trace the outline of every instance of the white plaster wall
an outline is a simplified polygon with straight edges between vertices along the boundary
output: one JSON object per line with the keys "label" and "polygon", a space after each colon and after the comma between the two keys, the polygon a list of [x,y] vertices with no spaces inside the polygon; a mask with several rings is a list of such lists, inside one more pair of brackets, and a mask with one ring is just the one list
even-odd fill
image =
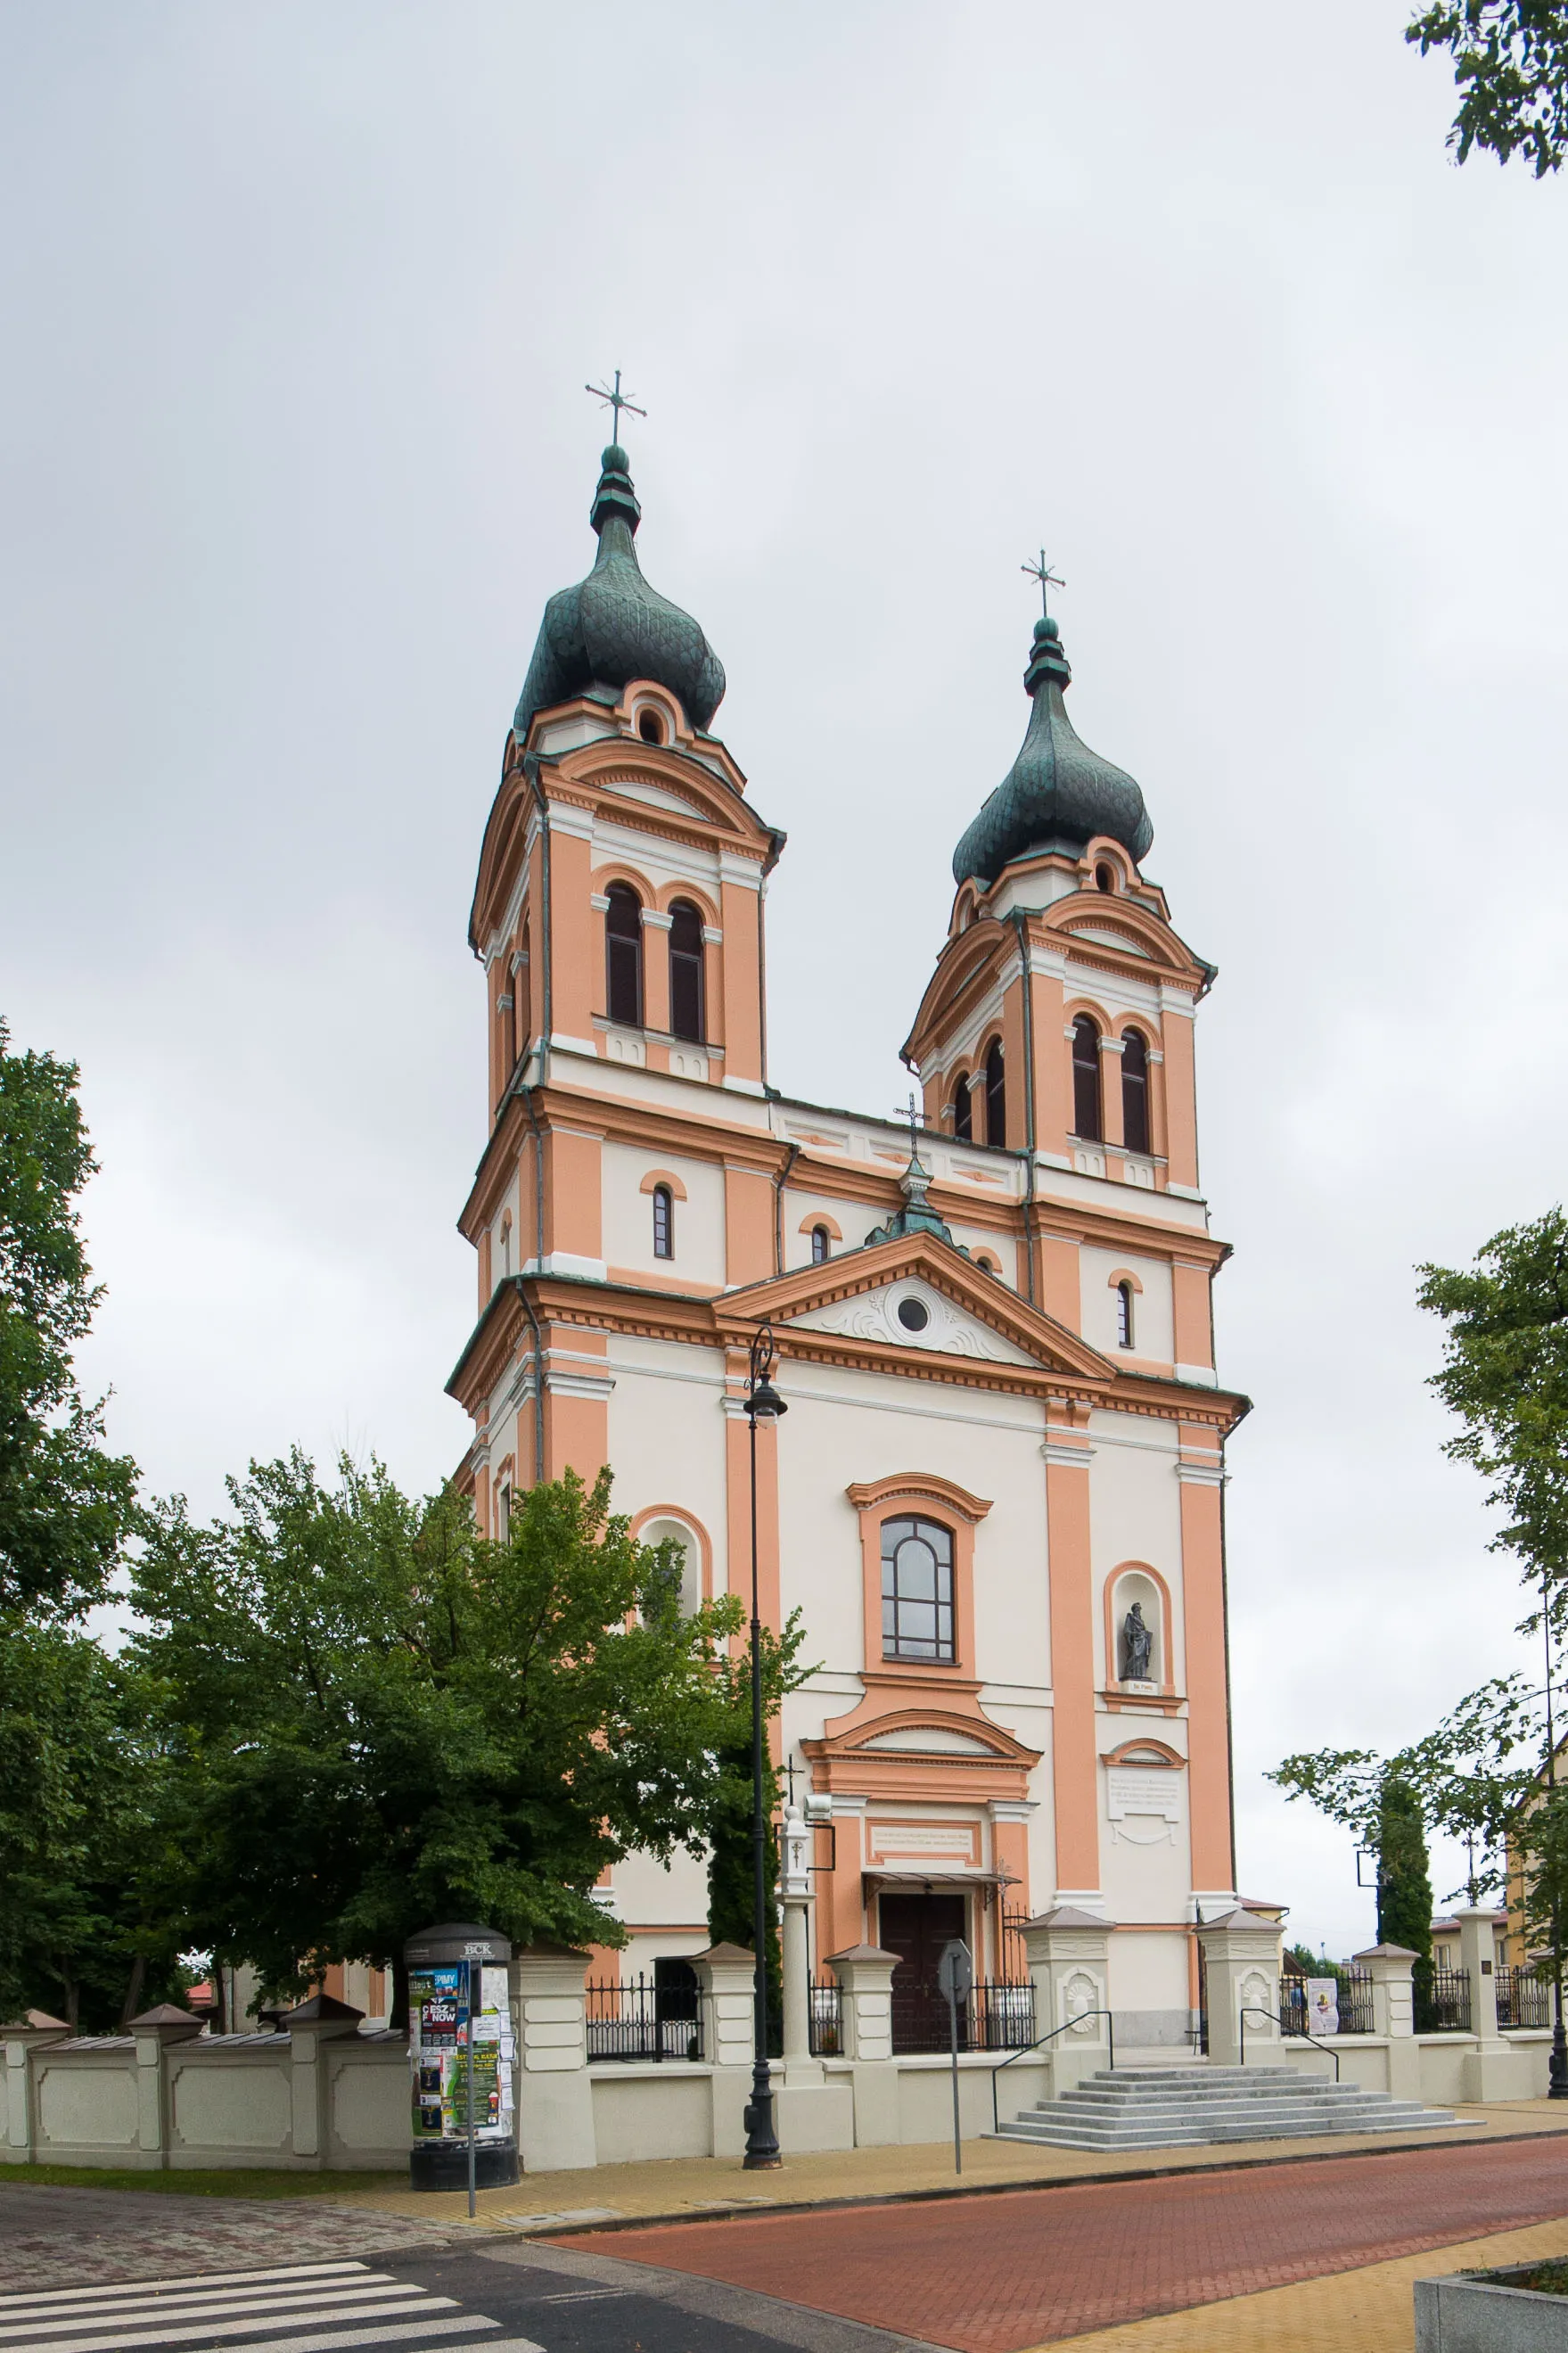
{"label": "white plaster wall", "polygon": [[[1172,1275],[1169,1264],[1153,1258],[1083,1246],[1079,1254],[1083,1337],[1115,1360],[1127,1354],[1167,1364],[1173,1362],[1173,1340]],[[1117,1301],[1110,1278],[1121,1271],[1135,1274],[1144,1288],[1133,1298],[1133,1346],[1130,1352],[1121,1351],[1117,1337]]]}
{"label": "white plaster wall", "polygon": [[[1155,1818],[1136,1818],[1112,1826],[1106,1815],[1105,1767],[1100,1767],[1101,1886],[1108,1917],[1114,1921],[1174,1923],[1187,1917],[1191,1881],[1188,1776],[1184,1770],[1168,1775],[1176,1790],[1182,1819],[1163,1825]],[[1100,1716],[1097,1723],[1111,1738],[1100,1741],[1103,1748],[1134,1736],[1142,1724],[1129,1725],[1126,1715]],[[1159,1843],[1137,1844],[1135,1838],[1158,1834]],[[1165,1738],[1166,1725],[1162,1719],[1158,1737]],[[1158,1940],[1141,1938],[1127,1942],[1142,1944]],[[1151,2000],[1146,2007],[1163,2006]]]}
{"label": "white plaster wall", "polygon": [[835,1673],[860,1669],[865,1652],[859,1520],[845,1492],[848,1484],[915,1470],[936,1473],[991,1500],[994,1508],[975,1531],[974,1606],[976,1656],[979,1676],[1031,1687],[1037,1698],[1049,1680],[1041,1417],[1028,1401],[824,1366],[791,1364],[788,1368],[789,1416],[778,1433],[784,1605],[799,1600],[808,1626],[805,1654]]}
{"label": "white plaster wall", "polygon": [[[606,1264],[705,1285],[721,1286],[725,1280],[723,1171],[703,1161],[606,1142],[602,1150],[602,1252]],[[680,1177],[689,1198],[673,1201],[674,1258],[663,1261],[654,1256],[651,1195],[639,1190],[644,1178],[656,1168]]]}
{"label": "white plaster wall", "polygon": [[[491,1284],[493,1291],[507,1276],[520,1272],[521,1261],[532,1253],[533,1238],[524,1239],[521,1234],[519,1222],[520,1213],[519,1187],[515,1175],[509,1182],[498,1204],[489,1226]],[[510,1217],[510,1264],[506,1259],[502,1245],[503,1228]]]}
{"label": "white plaster wall", "polygon": [[996,1234],[986,1227],[953,1221],[949,1222],[955,1240],[976,1257],[983,1252],[996,1263],[1002,1282],[1016,1290],[1018,1286],[1018,1255],[1016,1244],[1011,1237]]}
{"label": "white plaster wall", "polygon": [[722,1356],[716,1350],[611,1335],[607,1364],[616,1384],[608,1403],[608,1457],[614,1474],[613,1508],[630,1516],[659,1505],[700,1525],[710,1540],[715,1596],[727,1589],[726,1491]]}
{"label": "white plaster wall", "polygon": [[1110,1988],[1113,2010],[1151,2010],[1190,2008],[1191,1984],[1188,1940],[1183,1933],[1111,1935],[1108,1947]]}
{"label": "white plaster wall", "polygon": [[[793,1269],[811,1263],[809,1225],[820,1219],[831,1220],[840,1230],[843,1240],[832,1241],[832,1256],[837,1257],[858,1248],[885,1214],[874,1206],[786,1187],[783,1196],[784,1248],[785,1269]],[[800,1230],[804,1220],[808,1230]]]}
{"label": "white plaster wall", "polygon": [[[621,1919],[627,1927],[705,1931],[708,1908],[706,1862],[679,1850],[667,1865],[646,1852],[632,1852],[613,1868],[612,1882]],[[679,1941],[658,1949],[684,1950],[689,1948]]]}

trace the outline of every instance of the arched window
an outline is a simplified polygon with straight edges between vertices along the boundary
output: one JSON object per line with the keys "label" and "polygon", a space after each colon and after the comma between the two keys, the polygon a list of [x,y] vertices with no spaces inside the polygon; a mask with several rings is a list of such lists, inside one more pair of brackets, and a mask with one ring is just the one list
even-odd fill
{"label": "arched window", "polygon": [[976,1262],[980,1269],[989,1274],[994,1276],[1000,1272],[997,1264],[986,1252],[982,1252],[977,1255]]}
{"label": "arched window", "polygon": [[1121,1347],[1131,1349],[1134,1344],[1133,1308],[1133,1294],[1131,1283],[1124,1279],[1117,1284],[1117,1328],[1118,1345]]}
{"label": "arched window", "polygon": [[952,1540],[950,1529],[923,1518],[901,1517],[883,1522],[881,1535],[883,1651],[884,1658],[952,1662],[954,1658]]}
{"label": "arched window", "polygon": [[994,1145],[1005,1145],[1006,1141],[1005,1074],[1003,1049],[999,1039],[993,1041],[986,1056],[984,1069],[986,1119],[986,1143]]}
{"label": "arched window", "polygon": [[503,1219],[500,1238],[500,1253],[501,1273],[504,1280],[511,1274],[511,1221],[510,1211]]}
{"label": "arched window", "polygon": [[1114,870],[1107,863],[1101,863],[1096,867],[1095,875],[1096,887],[1101,893],[1113,894],[1117,886]]}
{"label": "arched window", "polygon": [[1072,1045],[1074,1132],[1079,1137],[1093,1141],[1102,1140],[1100,1033],[1092,1018],[1081,1014],[1073,1024]]}
{"label": "arched window", "polygon": [[670,908],[669,965],[670,1029],[674,1036],[694,1042],[702,1042],[705,1033],[703,919],[699,910],[689,902],[677,900]]}
{"label": "arched window", "polygon": [[1147,1041],[1136,1029],[1124,1033],[1121,1066],[1123,1138],[1128,1150],[1142,1154],[1150,1151],[1150,1132]]}
{"label": "arched window", "polygon": [[668,1185],[658,1184],[654,1187],[651,1195],[653,1224],[653,1248],[656,1258],[668,1260],[673,1258],[673,1198],[671,1189]]}
{"label": "arched window", "polygon": [[661,715],[651,708],[645,707],[638,715],[638,733],[642,741],[655,745],[662,745],[665,741],[665,732]]}
{"label": "arched window", "polygon": [[973,1118],[971,1088],[968,1075],[961,1073],[955,1083],[952,1103],[954,1136],[962,1140],[973,1140]]}
{"label": "arched window", "polygon": [[616,882],[608,890],[605,920],[607,970],[607,1015],[612,1021],[640,1028],[643,1018],[643,989],[641,905],[637,892],[626,883]]}
{"label": "arched window", "polygon": [[811,1259],[813,1263],[825,1263],[831,1256],[831,1238],[826,1225],[818,1224],[811,1229]]}

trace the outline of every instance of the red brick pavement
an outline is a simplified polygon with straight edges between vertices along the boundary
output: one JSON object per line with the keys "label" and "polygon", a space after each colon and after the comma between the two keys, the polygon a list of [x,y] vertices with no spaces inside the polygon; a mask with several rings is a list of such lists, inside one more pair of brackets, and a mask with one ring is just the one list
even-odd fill
{"label": "red brick pavement", "polygon": [[1556,2137],[1499,2145],[1440,2147],[1236,2171],[1205,2171],[1137,2182],[1074,2186],[915,2203],[709,2221],[561,2239],[556,2242],[719,2280],[969,2353],[1004,2353],[1096,2328],[1405,2255],[1568,2214],[1568,2146]]}

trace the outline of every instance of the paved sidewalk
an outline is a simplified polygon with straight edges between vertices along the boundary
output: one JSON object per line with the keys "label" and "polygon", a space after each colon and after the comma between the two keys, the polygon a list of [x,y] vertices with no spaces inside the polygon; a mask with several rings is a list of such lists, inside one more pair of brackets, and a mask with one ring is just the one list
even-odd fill
{"label": "paved sidewalk", "polygon": [[207,2272],[367,2256],[430,2253],[450,2243],[456,2226],[447,2220],[358,2211],[329,2199],[282,2201],[6,2184],[0,2179],[0,2292],[44,2291]]}
{"label": "paved sidewalk", "polygon": [[[1320,2158],[1331,2155],[1501,2140],[1530,2133],[1568,2133],[1563,2105],[1544,2099],[1457,2110],[1462,2125],[1405,2135],[1376,2134],[1283,2140],[1102,2154],[986,2139],[963,2143],[963,2174],[955,2184],[951,2142],[794,2156],[776,2173],[747,2174],[738,2158],[670,2159],[526,2176],[516,2188],[479,2193],[480,2219],[510,2229],[562,2230],[575,2225],[694,2217],[704,2212],[993,2189],[1066,2181],[1167,2174]],[[412,2193],[402,2177],[388,2175],[385,2188],[360,2189],[345,2195],[342,2204],[467,2226],[465,2193]]]}
{"label": "paved sidewalk", "polygon": [[1568,2255],[1568,2220],[1449,2245],[1436,2251],[1075,2337],[1049,2341],[1048,2353],[1414,2353],[1413,2284],[1416,2279],[1527,2260]]}
{"label": "paved sidewalk", "polygon": [[969,2353],[1017,2353],[1198,2306],[1197,2333],[1171,2340],[1190,2348],[1211,2344],[1215,2306],[1245,2298],[1240,2347],[1264,2290],[1442,2252],[1432,2270],[1456,2267],[1454,2250],[1478,2238],[1549,2224],[1562,2232],[1568,2203],[1568,2143],[1554,2134],[1480,2147],[1474,2140],[1358,2158],[1322,2154],[1300,2167],[1197,2168],[1151,2181],[1082,2182],[1007,2191],[979,2202],[965,2198],[700,2220],[553,2242],[706,2278]]}

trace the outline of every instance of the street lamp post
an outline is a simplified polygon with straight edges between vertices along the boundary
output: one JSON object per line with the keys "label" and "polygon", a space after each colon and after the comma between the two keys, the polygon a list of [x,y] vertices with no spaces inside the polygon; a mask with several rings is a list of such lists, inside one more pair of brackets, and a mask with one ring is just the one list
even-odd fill
{"label": "street lamp post", "polygon": [[[1564,2031],[1563,1926],[1557,1893],[1554,1885],[1552,1919],[1553,2002],[1552,2041],[1549,2063],[1549,2096],[1553,2099],[1568,2099],[1568,2040]],[[1545,1645],[1545,1679],[1548,1799],[1551,1803],[1556,1789],[1556,1751],[1552,1688],[1552,1639],[1550,1579],[1543,1577],[1542,1617]]]}
{"label": "street lamp post", "polygon": [[767,1956],[770,1892],[767,1882],[761,1623],[759,1595],[757,1477],[757,1426],[759,1419],[774,1422],[788,1408],[770,1382],[774,1352],[771,1328],[764,1324],[755,1335],[751,1348],[744,1409],[750,1426],[752,1608],[750,1630],[752,1696],[754,1989],[753,1999],[753,2075],[752,2099],[744,2113],[747,2137],[743,2164],[745,2169],[776,2168],[782,2162],[774,2123],[768,2052]]}

